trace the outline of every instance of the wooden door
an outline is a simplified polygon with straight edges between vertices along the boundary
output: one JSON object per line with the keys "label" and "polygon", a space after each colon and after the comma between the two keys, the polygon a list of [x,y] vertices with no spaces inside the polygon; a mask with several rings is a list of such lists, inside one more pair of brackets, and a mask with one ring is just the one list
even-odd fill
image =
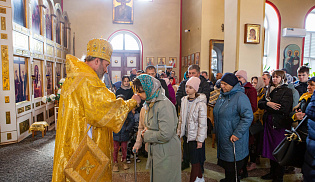
{"label": "wooden door", "polygon": [[114,51],[111,58],[111,62],[108,68],[109,74],[112,81],[114,83],[118,81],[121,81],[121,78],[125,75],[130,75],[130,71],[134,68],[136,68],[138,71],[140,68],[140,51]]}

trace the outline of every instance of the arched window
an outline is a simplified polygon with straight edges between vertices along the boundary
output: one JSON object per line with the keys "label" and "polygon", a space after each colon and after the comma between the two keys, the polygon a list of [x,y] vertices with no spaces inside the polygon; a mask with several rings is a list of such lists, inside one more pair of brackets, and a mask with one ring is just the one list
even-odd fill
{"label": "arched window", "polygon": [[307,31],[304,43],[304,47],[303,62],[305,64],[309,64],[307,65],[311,68],[315,68],[315,23],[314,25],[315,19],[315,8],[307,15],[305,23],[306,32]]}
{"label": "arched window", "polygon": [[268,1],[265,5],[265,14],[264,27],[265,33],[264,48],[263,67],[264,71],[268,70],[268,71],[279,68],[279,26],[280,22],[279,15],[277,11],[275,6],[269,2]]}
{"label": "arched window", "polygon": [[113,47],[113,50],[140,50],[140,43],[137,37],[129,32],[125,31],[121,32],[120,32],[111,37],[110,40],[109,40]]}

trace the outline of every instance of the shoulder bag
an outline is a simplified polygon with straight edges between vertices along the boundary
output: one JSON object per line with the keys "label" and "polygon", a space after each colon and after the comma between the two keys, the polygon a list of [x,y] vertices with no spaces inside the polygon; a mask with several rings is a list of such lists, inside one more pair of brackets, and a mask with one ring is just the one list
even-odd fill
{"label": "shoulder bag", "polygon": [[304,162],[304,156],[306,149],[306,144],[301,138],[298,132],[297,131],[300,126],[303,122],[307,122],[304,120],[308,120],[306,115],[296,128],[292,127],[291,130],[287,130],[285,131],[289,134],[285,134],[286,136],[281,142],[275,149],[272,154],[280,165],[283,166],[292,166],[301,168]]}

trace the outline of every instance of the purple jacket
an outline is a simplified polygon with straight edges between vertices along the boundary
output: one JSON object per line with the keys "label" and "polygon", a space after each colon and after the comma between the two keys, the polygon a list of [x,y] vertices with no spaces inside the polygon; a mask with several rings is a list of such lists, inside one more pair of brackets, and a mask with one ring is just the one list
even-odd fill
{"label": "purple jacket", "polygon": [[175,92],[172,86],[172,84],[169,84],[168,87],[169,96],[169,100],[175,105],[176,105],[176,101]]}

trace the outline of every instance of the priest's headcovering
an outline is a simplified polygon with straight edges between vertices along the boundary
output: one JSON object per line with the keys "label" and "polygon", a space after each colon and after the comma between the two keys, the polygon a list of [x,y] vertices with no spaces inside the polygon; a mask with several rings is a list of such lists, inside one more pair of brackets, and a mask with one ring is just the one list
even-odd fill
{"label": "priest's headcovering", "polygon": [[90,56],[100,58],[105,60],[109,62],[113,51],[112,45],[106,40],[101,38],[97,39],[93,39],[88,42],[87,47],[87,56]]}

